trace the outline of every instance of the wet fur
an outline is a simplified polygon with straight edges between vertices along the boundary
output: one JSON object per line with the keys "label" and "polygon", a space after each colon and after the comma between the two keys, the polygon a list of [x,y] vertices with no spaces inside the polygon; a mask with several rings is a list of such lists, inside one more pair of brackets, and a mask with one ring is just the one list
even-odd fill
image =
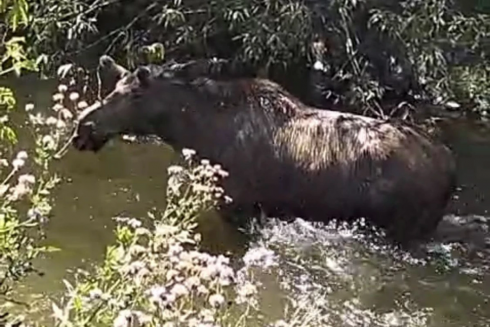
{"label": "wet fur", "polygon": [[[202,61],[179,65],[149,66],[149,87],[141,91],[141,82],[134,73],[119,82],[112,97],[120,100],[108,100],[106,107],[84,114],[82,121],[95,121],[101,130],[117,121],[118,133],[156,134],[176,149],[186,147],[195,149],[200,155],[220,164],[231,174],[224,182],[225,189],[235,202],[225,210],[240,210],[257,215],[258,203],[267,216],[296,216],[319,221],[327,221],[333,218],[350,220],[363,216],[376,225],[387,228],[391,236],[401,242],[426,236],[432,232],[442,218],[446,204],[455,186],[455,167],[451,153],[445,146],[429,139],[426,135],[400,123],[382,121],[357,115],[308,107],[275,83],[265,79],[230,79],[222,70],[213,76]],[[129,94],[143,91],[145,101],[130,103]]]}

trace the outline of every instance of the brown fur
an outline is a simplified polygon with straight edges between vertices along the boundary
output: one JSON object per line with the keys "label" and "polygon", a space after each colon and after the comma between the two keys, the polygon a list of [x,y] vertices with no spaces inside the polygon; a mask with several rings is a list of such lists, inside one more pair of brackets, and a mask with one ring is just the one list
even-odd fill
{"label": "brown fur", "polygon": [[265,79],[239,79],[209,78],[206,71],[195,70],[192,74],[180,68],[151,67],[138,69],[135,73],[124,72],[113,92],[104,101],[81,113],[77,139],[73,142],[78,149],[98,151],[109,138],[120,133],[155,134],[177,149],[184,147],[193,148],[202,156],[221,164],[230,174],[223,187],[234,200],[233,208],[254,211],[259,204],[268,216],[296,216],[319,221],[327,221],[333,218],[344,220],[366,217],[370,222],[385,228],[400,242],[426,236],[435,229],[442,217],[448,200],[455,187],[455,167],[451,153],[445,146],[400,123],[386,122],[362,116],[307,107],[277,84]]}

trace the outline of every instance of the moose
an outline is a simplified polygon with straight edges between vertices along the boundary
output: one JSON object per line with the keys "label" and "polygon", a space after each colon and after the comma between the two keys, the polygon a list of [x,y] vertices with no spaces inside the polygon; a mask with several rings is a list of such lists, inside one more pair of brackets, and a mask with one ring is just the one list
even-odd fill
{"label": "moose", "polygon": [[79,151],[99,152],[110,139],[122,134],[155,135],[175,149],[192,148],[201,156],[221,165],[230,175],[222,182],[226,193],[231,196],[234,202],[220,206],[224,216],[239,213],[249,215],[259,214],[259,210],[268,217],[286,218],[299,217],[313,221],[351,221],[363,217],[370,223],[385,230],[390,238],[401,244],[430,237],[443,217],[448,202],[455,189],[455,161],[449,148],[422,131],[401,121],[383,120],[355,114],[309,107],[272,80],[253,77],[236,77],[226,73],[223,62],[201,59],[180,63],[140,66],[131,72],[115,62],[111,57],[105,55],[100,58],[100,66],[104,74],[109,74],[116,82],[109,94],[80,113],[72,144]]}

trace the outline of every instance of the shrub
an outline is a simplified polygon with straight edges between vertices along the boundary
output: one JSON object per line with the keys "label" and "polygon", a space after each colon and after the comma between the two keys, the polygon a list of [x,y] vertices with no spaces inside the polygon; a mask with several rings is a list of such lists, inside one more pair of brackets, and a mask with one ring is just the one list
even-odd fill
{"label": "shrub", "polygon": [[[91,53],[105,53],[122,55],[130,67],[164,52],[170,58],[218,56],[252,66],[257,70],[266,67],[272,77],[308,101],[312,86],[309,82],[309,70],[317,60],[323,63],[318,81],[329,106],[336,103],[371,114],[382,114],[377,102],[393,104],[395,108],[402,101],[415,102],[420,98],[441,104],[453,100],[461,104],[460,110],[473,110],[485,114],[489,109],[489,89],[485,79],[488,74],[488,40],[490,29],[488,10],[473,3],[451,0],[360,1],[356,0],[308,1],[277,0],[273,1],[216,0],[208,1],[111,0],[106,1],[90,0],[76,2],[63,0],[46,0],[43,4],[33,2],[29,7],[30,23],[23,33],[29,42],[29,53],[39,57],[39,61],[49,68],[66,59],[84,58]],[[387,115],[393,108],[384,108]]]}
{"label": "shrub", "polygon": [[[162,215],[151,213],[146,221],[123,217],[116,217],[116,244],[108,247],[103,264],[92,271],[79,271],[73,284],[65,280],[67,292],[60,304],[52,303],[56,326],[113,326],[117,327],[136,326],[244,326],[265,325],[260,314],[257,282],[254,278],[254,266],[260,266],[262,271],[274,266],[268,251],[251,251],[243,259],[245,266],[239,270],[235,270],[228,257],[221,255],[210,255],[199,248],[201,237],[195,230],[197,215],[215,207],[219,201],[231,201],[217,184],[227,173],[218,165],[211,165],[208,160],[197,161],[193,150],[183,149],[183,166],[174,165],[168,168],[167,205]],[[297,298],[284,319],[277,322],[273,326],[320,326],[323,318],[320,309]]]}
{"label": "shrub", "polygon": [[[16,103],[12,94],[5,92],[8,96],[3,98],[3,111],[2,125],[0,130],[1,142],[0,172],[2,180],[0,187],[1,204],[0,209],[0,298],[5,302],[15,301],[12,294],[15,284],[31,273],[37,272],[32,263],[39,255],[56,249],[48,246],[39,246],[45,237],[43,229],[48,220],[52,207],[51,191],[60,181],[59,175],[51,171],[51,164],[60,148],[66,140],[66,133],[70,128],[72,115],[70,110],[64,107],[48,117],[39,112],[35,113],[34,104],[27,104],[25,108],[29,116],[28,124],[34,135],[34,149],[18,151],[11,161],[6,160],[16,147],[17,141],[15,130],[8,125],[9,113]],[[58,103],[52,110],[57,110],[62,103]],[[60,114],[65,111],[71,115]]]}

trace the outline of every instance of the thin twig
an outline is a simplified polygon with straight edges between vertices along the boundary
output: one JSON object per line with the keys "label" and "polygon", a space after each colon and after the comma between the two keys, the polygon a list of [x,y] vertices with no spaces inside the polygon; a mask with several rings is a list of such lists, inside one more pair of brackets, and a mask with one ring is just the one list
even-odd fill
{"label": "thin twig", "polygon": [[68,14],[63,17],[62,17],[58,20],[67,20],[75,16],[86,15],[94,11],[110,5],[122,1],[120,0],[111,0],[113,1],[108,1],[104,3],[97,5],[92,4],[86,11],[79,13],[81,12],[76,12]]}
{"label": "thin twig", "polygon": [[88,49],[92,48],[111,37],[120,32],[124,30],[128,30],[131,27],[141,18],[145,15],[148,14],[146,13],[155,7],[156,7],[157,3],[152,3],[152,4],[147,7],[147,8],[134,18],[126,25],[116,29],[107,34],[96,41],[88,45],[82,49],[77,50],[73,52],[68,53],[68,55],[71,55],[78,54]]}

